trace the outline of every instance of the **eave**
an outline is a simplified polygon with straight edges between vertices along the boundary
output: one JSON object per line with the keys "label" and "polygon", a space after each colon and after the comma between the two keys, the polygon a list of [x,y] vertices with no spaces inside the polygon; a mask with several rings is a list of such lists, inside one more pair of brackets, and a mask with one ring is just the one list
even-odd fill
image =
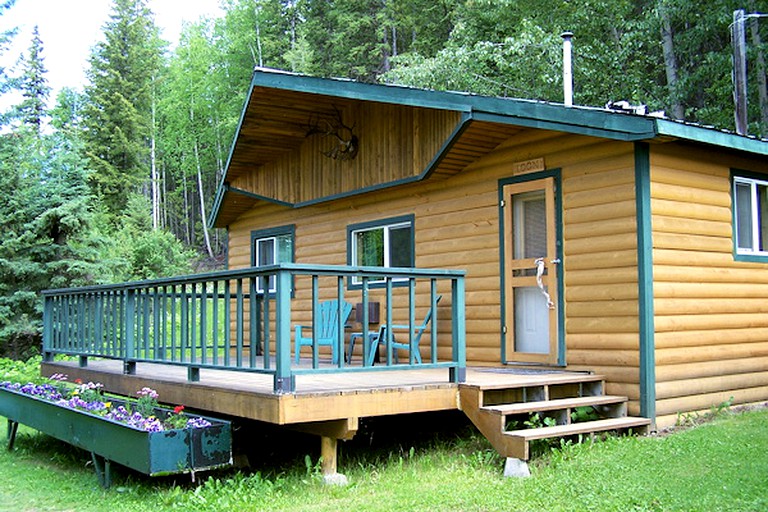
{"label": "eave", "polygon": [[[690,124],[590,107],[573,107],[538,101],[486,97],[463,93],[432,91],[400,86],[367,84],[344,80],[319,78],[261,69],[257,69],[254,74],[232,147],[227,162],[225,179],[218,191],[211,215],[211,225],[225,227],[260,201],[264,201],[290,208],[297,208],[421,180],[447,178],[459,172],[504,141],[525,129],[542,129],[622,141],[683,140],[739,150],[761,155],[768,154],[768,144],[764,141]],[[331,115],[334,110],[367,102],[372,102],[456,112],[462,116],[460,121],[432,160],[421,173],[407,178],[302,201],[287,201],[231,186],[233,182],[253,169],[271,162],[300,147],[307,135],[307,120],[314,116]]]}

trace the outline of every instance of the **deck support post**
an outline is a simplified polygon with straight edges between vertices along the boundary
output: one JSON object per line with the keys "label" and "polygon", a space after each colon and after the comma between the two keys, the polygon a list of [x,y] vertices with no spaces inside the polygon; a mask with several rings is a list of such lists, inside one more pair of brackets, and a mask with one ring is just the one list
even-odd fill
{"label": "deck support post", "polygon": [[136,361],[133,361],[127,360],[123,362],[123,374],[128,375],[135,375],[136,373]]}
{"label": "deck support post", "polygon": [[327,485],[347,485],[348,481],[346,476],[337,472],[337,453],[338,441],[336,438],[321,436],[321,466],[323,477],[323,482]]}
{"label": "deck support post", "polygon": [[511,478],[515,478],[530,477],[530,471],[527,462],[521,459],[511,457],[507,457],[505,462],[504,477]]}

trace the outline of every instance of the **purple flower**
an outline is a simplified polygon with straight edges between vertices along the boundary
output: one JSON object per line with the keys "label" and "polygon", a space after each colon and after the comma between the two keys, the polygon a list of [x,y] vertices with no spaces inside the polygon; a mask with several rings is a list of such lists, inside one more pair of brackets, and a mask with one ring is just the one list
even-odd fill
{"label": "purple flower", "polygon": [[187,420],[186,428],[203,428],[210,427],[211,423],[203,418],[198,417],[194,417]]}
{"label": "purple flower", "polygon": [[156,391],[148,387],[144,387],[135,394],[139,397],[147,397],[153,399],[157,399],[159,395]]}

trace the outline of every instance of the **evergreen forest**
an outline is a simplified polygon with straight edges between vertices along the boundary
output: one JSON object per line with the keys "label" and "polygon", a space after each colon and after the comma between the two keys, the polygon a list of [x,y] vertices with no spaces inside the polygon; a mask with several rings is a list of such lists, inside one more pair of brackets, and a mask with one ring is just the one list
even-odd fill
{"label": "evergreen forest", "polygon": [[[562,103],[562,32],[573,31],[574,104],[597,107],[622,99],[676,119],[732,130],[734,123],[730,25],[736,8],[751,13],[746,24],[750,134],[762,136],[768,129],[765,56],[768,21],[755,14],[768,10],[767,0],[221,0],[223,16],[186,24],[178,41],[163,41],[147,0],[111,0],[111,14],[91,52],[83,89],[64,89],[53,99],[46,75],[45,43],[36,30],[16,68],[0,70],[0,94],[22,98],[0,117],[0,356],[26,358],[38,351],[42,329],[40,290],[154,278],[223,268],[227,232],[208,226],[210,210],[225,167],[254,67],[274,68],[302,74]],[[7,52],[15,30],[0,34],[0,52]],[[1,17],[16,0],[0,0]]]}

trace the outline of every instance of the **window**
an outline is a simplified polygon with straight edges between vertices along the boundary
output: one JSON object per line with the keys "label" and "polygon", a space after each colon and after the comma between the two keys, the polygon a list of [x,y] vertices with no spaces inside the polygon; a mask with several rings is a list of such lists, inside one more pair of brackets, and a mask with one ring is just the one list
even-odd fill
{"label": "window", "polygon": [[768,256],[768,181],[736,176],[734,180],[733,196],[736,249],[736,255]]}
{"label": "window", "polygon": [[[252,248],[251,246],[252,260],[252,265],[257,267],[266,266],[294,261],[294,238],[295,226],[291,225],[276,228],[254,231],[251,234]],[[268,286],[264,278],[259,278],[258,288],[259,292],[263,292],[266,286],[269,292],[275,292],[274,276],[270,276]]]}
{"label": "window", "polygon": [[[401,267],[409,268],[414,266],[414,241],[413,216],[403,217],[362,224],[353,225],[348,227],[348,260],[350,265],[358,266]],[[356,277],[352,284],[356,285],[361,283]],[[385,280],[375,281],[370,283],[383,283]]]}

